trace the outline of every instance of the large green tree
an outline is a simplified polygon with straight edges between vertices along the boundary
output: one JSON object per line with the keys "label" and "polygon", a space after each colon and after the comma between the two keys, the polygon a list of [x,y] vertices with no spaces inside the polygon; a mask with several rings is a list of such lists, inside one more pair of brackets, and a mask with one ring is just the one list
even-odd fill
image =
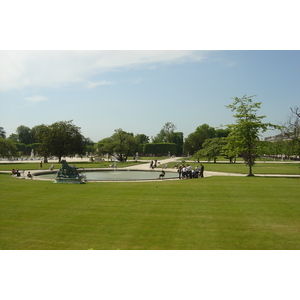
{"label": "large green tree", "polygon": [[149,137],[144,134],[137,134],[136,133],[135,138],[138,144],[145,144],[149,143]]}
{"label": "large green tree", "polygon": [[118,160],[121,162],[126,161],[128,156],[130,155],[134,155],[135,151],[137,148],[138,144],[132,133],[128,133],[124,131],[121,129],[116,129],[114,134],[110,137],[102,140],[98,142],[98,152],[104,154],[102,153],[107,153],[112,156],[113,156]]}
{"label": "large green tree", "polygon": [[200,126],[198,126],[194,132],[188,135],[188,136],[185,140],[183,147],[185,152],[183,153],[192,155],[199,150],[201,150],[203,144],[206,139],[210,139],[216,137],[216,132],[215,128],[211,127],[207,124],[203,124]]}
{"label": "large green tree", "polygon": [[223,137],[216,137],[218,138],[207,139],[204,141],[202,149],[198,151],[194,154],[194,158],[199,162],[201,158],[202,157],[206,157],[209,161],[213,160],[215,164],[219,155],[220,157],[223,153],[223,148],[226,143],[225,138]]}
{"label": "large green tree", "polygon": [[175,125],[171,122],[167,122],[156,136],[152,138],[152,142],[155,143],[171,143],[172,137],[173,134],[175,129],[176,129],[176,125]]}
{"label": "large green tree", "polygon": [[16,156],[18,156],[17,149],[17,148],[15,144],[12,140],[1,137],[0,138],[0,157],[4,157],[9,158]]}
{"label": "large green tree", "polygon": [[176,126],[171,122],[167,122],[160,131],[152,140],[153,143],[172,143],[176,144],[176,148],[174,154],[179,155],[181,155],[183,150],[183,133],[181,132],[175,132]]}
{"label": "large green tree", "polygon": [[19,143],[27,144],[31,144],[35,142],[34,135],[32,133],[30,128],[26,126],[22,125],[21,125],[16,129],[17,139]]}
{"label": "large green tree", "polygon": [[80,131],[80,127],[75,126],[71,121],[60,121],[48,126],[44,125],[40,125],[36,135],[40,143],[40,147],[38,148],[38,152],[46,158],[50,155],[58,156],[59,162],[63,156],[69,156],[77,154],[79,155],[83,155],[85,150],[84,143],[84,138]]}
{"label": "large green tree", "polygon": [[249,96],[249,98],[245,94],[242,98],[235,97],[233,103],[227,106],[231,111],[235,113],[233,116],[236,120],[235,124],[228,125],[231,131],[227,138],[227,148],[233,152],[241,154],[247,166],[249,166],[249,172],[248,176],[254,176],[253,174],[252,167],[254,166],[257,155],[258,157],[259,138],[259,134],[271,128],[275,128],[279,127],[270,123],[263,123],[262,120],[266,116],[258,116],[257,112],[261,105],[261,102],[253,102],[252,99],[255,96]]}

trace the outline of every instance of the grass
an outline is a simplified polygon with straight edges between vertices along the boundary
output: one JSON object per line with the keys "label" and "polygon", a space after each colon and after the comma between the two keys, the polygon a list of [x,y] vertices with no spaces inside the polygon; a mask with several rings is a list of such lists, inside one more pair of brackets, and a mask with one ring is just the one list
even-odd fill
{"label": "grass", "polygon": [[[275,174],[296,175],[300,175],[300,163],[275,163],[256,163],[253,167],[253,174]],[[248,174],[249,168],[243,163],[237,163],[233,164],[225,163],[201,162],[204,166],[206,171],[213,171],[231,173],[235,173]],[[194,167],[199,166],[201,163],[193,162],[185,162],[184,165],[188,164]],[[184,164],[180,162],[178,163],[173,163],[167,164],[171,167],[180,164]]]}
{"label": "grass", "polygon": [[290,178],[213,177],[193,180],[128,183],[88,183],[84,185],[56,184],[41,181],[17,179],[1,173],[0,178],[2,182],[0,208],[0,249],[123,249],[291,249],[300,249],[300,220],[299,189],[300,179]]}

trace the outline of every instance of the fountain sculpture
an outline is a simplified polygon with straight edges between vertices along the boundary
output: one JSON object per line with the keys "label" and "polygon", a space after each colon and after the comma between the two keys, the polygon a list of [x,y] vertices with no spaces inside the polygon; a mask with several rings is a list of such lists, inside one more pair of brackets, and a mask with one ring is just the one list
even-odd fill
{"label": "fountain sculpture", "polygon": [[57,173],[55,182],[58,183],[80,183],[78,184],[85,183],[85,181],[86,177],[81,174],[77,171],[78,168],[67,165],[69,164],[65,161],[67,160],[61,160],[62,166]]}

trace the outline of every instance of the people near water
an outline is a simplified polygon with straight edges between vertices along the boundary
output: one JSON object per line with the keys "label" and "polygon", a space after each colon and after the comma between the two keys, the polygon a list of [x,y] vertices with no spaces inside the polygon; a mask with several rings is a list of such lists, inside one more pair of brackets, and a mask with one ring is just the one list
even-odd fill
{"label": "people near water", "polygon": [[204,177],[204,167],[201,163],[200,166],[200,168],[199,177],[202,178]]}
{"label": "people near water", "polygon": [[30,170],[27,174],[28,179],[29,178],[32,178],[32,173],[31,175]]}
{"label": "people near water", "polygon": [[196,166],[195,171],[195,177],[198,178],[199,176],[200,169],[199,166]]}
{"label": "people near water", "polygon": [[182,170],[182,179],[187,179],[187,167],[186,169],[185,165],[183,165]]}
{"label": "people near water", "polygon": [[151,160],[149,168],[150,167],[152,169],[156,168],[158,163],[157,160],[153,160],[155,161]]}
{"label": "people near water", "polygon": [[153,165],[154,163],[152,159],[150,163],[150,168],[153,169]]}
{"label": "people near water", "polygon": [[165,175],[165,171],[163,169],[160,175],[159,174],[159,179],[163,179]]}
{"label": "people near water", "polygon": [[183,165],[179,166],[178,170],[177,170],[179,177],[180,180],[182,177],[182,170],[183,166],[181,166]]}
{"label": "people near water", "polygon": [[179,179],[187,179],[200,178],[204,177],[204,167],[201,163],[200,167],[198,166],[193,169],[192,166],[188,165],[181,165],[178,167],[178,171]]}

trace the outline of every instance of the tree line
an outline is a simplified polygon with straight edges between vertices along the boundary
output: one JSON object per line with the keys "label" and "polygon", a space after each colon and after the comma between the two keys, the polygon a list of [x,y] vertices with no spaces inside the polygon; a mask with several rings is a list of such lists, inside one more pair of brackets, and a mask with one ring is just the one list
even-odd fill
{"label": "tree line", "polygon": [[[242,98],[235,97],[232,104],[227,106],[233,113],[236,123],[227,125],[223,128],[215,128],[205,124],[198,126],[195,131],[190,134],[184,139],[183,133],[176,131],[176,126],[171,122],[167,122],[156,136],[150,138],[144,134],[133,134],[117,128],[113,135],[95,143],[89,138],[84,137],[81,133],[80,127],[75,126],[71,121],[62,121],[47,125],[42,124],[31,128],[22,125],[17,128],[16,133],[11,135],[7,139],[4,129],[0,126],[0,157],[12,157],[20,155],[30,155],[32,149],[46,160],[48,156],[57,156],[60,162],[62,156],[83,155],[87,152],[96,155],[110,154],[120,161],[126,161],[129,156],[142,155],[153,155],[157,156],[174,155],[179,156],[183,155],[192,156],[196,160],[203,158],[216,162],[218,157],[222,156],[232,162],[240,155],[249,167],[249,175],[252,175],[252,168],[257,157],[263,155],[276,156],[284,154],[285,157],[300,156],[300,111],[298,107],[291,108],[292,115],[284,126],[263,122],[264,117],[257,114],[262,102],[253,102],[253,96],[247,97],[245,94]],[[272,128],[281,130],[281,140],[274,142],[260,141],[259,137],[260,133]]]}

